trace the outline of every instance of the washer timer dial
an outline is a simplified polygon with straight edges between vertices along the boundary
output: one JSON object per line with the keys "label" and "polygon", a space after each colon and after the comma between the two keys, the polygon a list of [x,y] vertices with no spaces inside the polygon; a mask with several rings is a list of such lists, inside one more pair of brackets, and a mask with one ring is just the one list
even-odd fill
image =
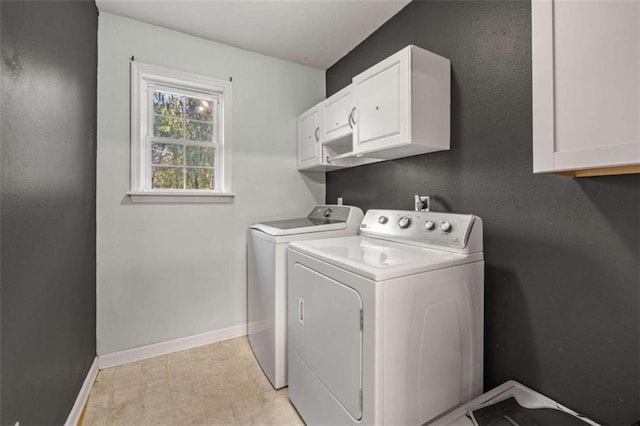
{"label": "washer timer dial", "polygon": [[445,232],[450,232],[452,228],[451,224],[447,221],[443,221],[440,225],[441,230]]}
{"label": "washer timer dial", "polygon": [[399,218],[398,222],[398,226],[403,229],[407,228],[409,227],[411,223],[411,219],[410,218],[406,216],[403,216]]}

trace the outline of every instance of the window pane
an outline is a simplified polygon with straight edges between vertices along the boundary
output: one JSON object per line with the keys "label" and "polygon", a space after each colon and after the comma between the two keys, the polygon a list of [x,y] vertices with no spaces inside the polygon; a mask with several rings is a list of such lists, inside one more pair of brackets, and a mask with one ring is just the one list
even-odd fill
{"label": "window pane", "polygon": [[152,174],[151,178],[152,188],[156,189],[160,188],[165,189],[183,189],[183,169],[175,167],[151,167]]}
{"label": "window pane", "polygon": [[215,148],[211,147],[205,147],[187,146],[186,149],[186,163],[188,166],[192,166],[213,167],[214,165]]}
{"label": "window pane", "polygon": [[154,127],[153,132],[154,136],[166,137],[175,138],[182,138],[184,134],[184,123],[182,118],[173,118],[154,116]]}
{"label": "window pane", "polygon": [[155,91],[153,97],[154,114],[174,117],[172,116],[182,117],[184,97],[169,93],[160,91]]}
{"label": "window pane", "polygon": [[151,142],[151,152],[152,164],[169,165],[183,165],[183,146],[181,145]]}
{"label": "window pane", "polygon": [[187,168],[187,181],[186,183],[187,189],[214,189],[214,169],[196,168]]}
{"label": "window pane", "polygon": [[187,119],[192,119],[211,122],[213,121],[213,106],[212,101],[197,98],[187,97],[185,99],[185,110]]}
{"label": "window pane", "polygon": [[195,141],[212,141],[213,129],[213,124],[194,121],[187,121],[186,136],[187,139]]}

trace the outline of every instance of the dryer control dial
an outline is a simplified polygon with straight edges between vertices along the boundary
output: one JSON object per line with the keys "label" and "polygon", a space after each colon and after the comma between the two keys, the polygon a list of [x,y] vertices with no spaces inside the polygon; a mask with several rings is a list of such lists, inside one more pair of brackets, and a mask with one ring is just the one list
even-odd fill
{"label": "dryer control dial", "polygon": [[378,218],[378,222],[381,224],[386,224],[388,221],[388,217],[386,216],[381,216]]}
{"label": "dryer control dial", "polygon": [[441,230],[445,232],[450,232],[452,229],[451,223],[447,221],[443,221],[440,225]]}
{"label": "dryer control dial", "polygon": [[331,208],[325,208],[322,213],[324,217],[328,218],[329,217],[332,215],[333,211]]}
{"label": "dryer control dial", "polygon": [[431,220],[427,220],[425,223],[425,228],[430,231],[432,231],[435,227],[435,223]]}
{"label": "dryer control dial", "polygon": [[403,229],[407,228],[409,227],[411,223],[411,219],[410,218],[406,216],[403,216],[399,218],[398,222],[398,226]]}

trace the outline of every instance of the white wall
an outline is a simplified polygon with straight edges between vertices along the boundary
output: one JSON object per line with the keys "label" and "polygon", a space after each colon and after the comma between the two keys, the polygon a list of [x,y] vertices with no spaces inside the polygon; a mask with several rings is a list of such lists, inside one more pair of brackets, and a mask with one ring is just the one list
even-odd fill
{"label": "white wall", "polygon": [[[314,204],[323,202],[325,193],[324,175],[302,175],[296,171],[296,115],[325,97],[325,72],[104,13],[100,13],[98,38],[97,265],[97,352],[103,354],[246,323],[246,231],[249,224],[258,221],[305,215]],[[129,189],[129,110],[129,59],[132,55],[139,61],[219,78],[233,77],[232,120],[232,161],[234,202],[230,204],[132,204],[126,194]]]}

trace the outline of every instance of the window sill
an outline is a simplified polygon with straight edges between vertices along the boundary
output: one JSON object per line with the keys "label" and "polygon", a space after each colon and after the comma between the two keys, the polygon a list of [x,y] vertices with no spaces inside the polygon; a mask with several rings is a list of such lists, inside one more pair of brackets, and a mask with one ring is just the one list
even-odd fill
{"label": "window sill", "polygon": [[228,193],[212,193],[190,192],[159,192],[139,192],[131,191],[127,193],[133,203],[232,203],[236,194]]}

